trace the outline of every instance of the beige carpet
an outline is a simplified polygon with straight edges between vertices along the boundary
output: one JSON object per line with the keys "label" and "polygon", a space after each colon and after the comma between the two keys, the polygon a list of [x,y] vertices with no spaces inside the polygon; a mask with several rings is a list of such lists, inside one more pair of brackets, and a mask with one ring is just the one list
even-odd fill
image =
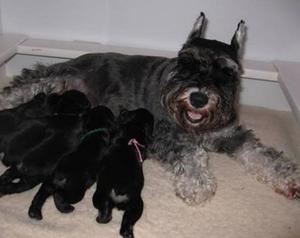
{"label": "beige carpet", "polygon": [[[149,160],[144,163],[145,183],[143,194],[145,205],[144,214],[135,227],[135,234],[137,238],[158,238],[162,237],[183,238],[221,238],[300,238],[300,201],[294,201],[288,200],[274,192],[269,188],[257,182],[234,162],[224,155],[211,154],[211,166],[218,180],[218,189],[214,198],[203,206],[189,207],[174,195],[170,178],[156,162]],[[95,186],[88,191],[84,200],[76,206],[76,210],[71,214],[61,214],[54,207],[52,197],[47,201],[43,211],[44,217],[43,221],[35,221],[28,218],[27,209],[37,189],[32,190],[18,195],[13,195],[0,198],[0,238],[40,238],[53,237],[57,238],[66,237],[79,238],[86,237],[91,238],[95,237],[101,238],[119,237],[118,232],[122,215],[120,211],[114,211],[112,221],[106,225],[97,224],[95,220],[97,212],[92,206],[91,199]],[[253,128],[266,144],[274,146],[300,161],[300,129],[290,113],[273,111],[265,109],[252,107],[243,107],[241,115],[241,119],[249,128]],[[4,170],[3,165],[0,170]]]}

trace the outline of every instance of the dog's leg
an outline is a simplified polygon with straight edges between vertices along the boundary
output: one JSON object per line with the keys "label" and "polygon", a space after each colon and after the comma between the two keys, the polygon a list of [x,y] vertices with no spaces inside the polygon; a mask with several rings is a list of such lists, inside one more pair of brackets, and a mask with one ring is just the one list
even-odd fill
{"label": "dog's leg", "polygon": [[98,181],[97,185],[97,188],[93,196],[93,203],[94,207],[98,209],[98,215],[96,219],[97,222],[100,223],[109,223],[112,218],[112,210],[114,206],[108,194],[109,194],[110,189],[105,186],[105,182],[101,188]]}
{"label": "dog's leg", "polygon": [[62,195],[61,195],[58,193],[54,193],[54,202],[56,207],[60,212],[65,213],[69,213],[73,211],[74,211],[75,208],[67,202],[65,200]]}
{"label": "dog's leg", "polygon": [[113,206],[112,201],[108,198],[106,199],[101,199],[101,201],[99,201],[98,215],[96,219],[97,222],[100,223],[105,224],[110,222],[112,218],[112,210]]}
{"label": "dog's leg", "polygon": [[52,195],[54,190],[52,186],[50,186],[46,183],[43,183],[42,185],[34,197],[32,201],[29,209],[28,212],[29,217],[30,217],[34,219],[41,220],[43,219],[42,212],[42,208],[47,198]]}
{"label": "dog's leg", "polygon": [[1,184],[0,187],[0,196],[17,193],[20,193],[28,190],[34,187],[40,183],[40,180],[33,178],[20,177],[20,181],[16,182],[17,183],[11,182],[5,184]]}
{"label": "dog's leg", "polygon": [[124,213],[123,217],[120,231],[120,235],[125,238],[134,238],[133,229],[133,227],[134,225],[141,216],[143,212],[143,201],[141,197],[136,198],[138,199],[134,199],[130,201]]}
{"label": "dog's leg", "polygon": [[175,189],[176,195],[183,199],[188,205],[196,205],[204,202],[210,199],[215,193],[217,186],[216,180],[215,178],[209,169],[208,162],[208,156],[207,152],[200,147],[190,151],[183,150],[180,157],[175,157],[172,167],[175,177]]}
{"label": "dog's leg", "polygon": [[215,193],[217,186],[216,180],[209,168],[207,152],[185,133],[177,130],[172,123],[165,121],[161,121],[155,125],[154,142],[150,147],[150,153],[154,154],[157,159],[169,170],[175,175],[175,189],[176,195],[183,199],[188,205],[195,205],[209,200]]}
{"label": "dog's leg", "polygon": [[296,198],[300,198],[300,176],[299,165],[288,158],[281,152],[276,151],[274,148],[263,145],[258,139],[254,138],[249,138],[234,154],[234,158],[248,171],[255,176],[257,180],[270,186],[277,192],[291,199]]}
{"label": "dog's leg", "polygon": [[241,164],[246,170],[255,176],[257,180],[262,182],[272,187],[275,191],[284,195],[289,198],[293,198],[300,197],[300,176],[299,165],[288,158],[281,152],[276,151],[274,148],[263,145],[255,136],[251,130],[248,130],[241,126],[237,126],[233,125],[232,127],[226,128],[222,131],[212,134],[212,132],[209,139],[208,137],[204,145],[207,150],[226,153],[228,154]]}

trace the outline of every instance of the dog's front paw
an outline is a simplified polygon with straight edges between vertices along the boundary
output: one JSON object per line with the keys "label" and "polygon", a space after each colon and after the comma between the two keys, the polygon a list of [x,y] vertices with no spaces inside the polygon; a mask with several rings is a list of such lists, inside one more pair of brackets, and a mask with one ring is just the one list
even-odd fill
{"label": "dog's front paw", "polygon": [[42,220],[43,218],[41,210],[33,206],[32,205],[29,209],[28,214],[30,218],[38,220]]}
{"label": "dog's front paw", "polygon": [[108,211],[104,211],[100,212],[99,210],[99,213],[96,219],[97,222],[101,224],[105,224],[109,223],[112,219],[112,215],[111,211],[110,211],[106,210]]}
{"label": "dog's front paw", "polygon": [[130,227],[126,229],[122,228],[121,227],[120,234],[123,238],[134,238],[133,229],[134,228]]}
{"label": "dog's front paw", "polygon": [[298,178],[282,180],[277,184],[275,186],[275,192],[282,194],[288,198],[289,199],[300,199],[300,177],[298,177]]}
{"label": "dog's front paw", "polygon": [[183,173],[184,174],[177,175],[175,179],[175,191],[176,195],[182,199],[186,203],[191,206],[200,204],[205,202],[209,200],[213,197],[216,191],[217,187],[217,185],[216,180],[214,176],[208,173],[196,176],[189,176]]}
{"label": "dog's front paw", "polygon": [[75,210],[74,206],[73,206],[69,204],[62,204],[64,205],[57,206],[57,209],[62,213],[70,213],[74,211]]}

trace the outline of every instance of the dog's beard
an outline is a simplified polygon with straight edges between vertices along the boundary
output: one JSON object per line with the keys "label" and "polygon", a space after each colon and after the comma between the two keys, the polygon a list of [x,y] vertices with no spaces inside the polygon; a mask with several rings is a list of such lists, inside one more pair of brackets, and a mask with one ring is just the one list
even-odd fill
{"label": "dog's beard", "polygon": [[[222,128],[234,119],[234,115],[233,110],[228,110],[231,112],[229,113],[224,112],[221,108],[221,99],[218,93],[214,90],[206,88],[198,89],[194,88],[179,88],[168,89],[168,93],[165,89],[163,92],[162,99],[162,103],[165,107],[170,115],[175,121],[178,124],[188,132],[193,134],[197,134],[202,133],[206,131],[216,130]],[[207,104],[202,107],[198,108],[193,107],[190,102],[189,97],[190,93],[194,91],[199,91],[206,94],[208,98]]]}

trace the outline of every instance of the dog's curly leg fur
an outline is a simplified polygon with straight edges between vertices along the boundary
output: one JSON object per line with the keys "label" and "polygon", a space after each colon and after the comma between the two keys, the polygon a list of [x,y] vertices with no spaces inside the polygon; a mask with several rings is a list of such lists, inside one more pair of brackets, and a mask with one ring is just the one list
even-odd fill
{"label": "dog's curly leg fur", "polygon": [[178,160],[174,161],[173,168],[174,173],[175,177],[175,189],[176,195],[182,198],[187,204],[192,205],[196,205],[204,202],[210,199],[215,193],[217,186],[216,179],[210,171],[208,165],[208,154],[204,149],[200,147],[196,147],[189,151],[182,151],[182,154],[179,155]]}
{"label": "dog's curly leg fur", "polygon": [[299,165],[294,161],[286,157],[283,152],[279,152],[273,148],[262,144],[256,137],[252,131],[240,126],[233,125],[222,130],[216,133],[210,133],[203,144],[207,150],[226,153],[230,155],[238,162],[249,172],[255,176],[257,180],[271,187],[277,192],[282,194],[291,199],[300,197],[300,174]]}
{"label": "dog's curly leg fur", "polygon": [[273,188],[276,192],[280,193],[291,199],[300,197],[300,172],[297,164],[288,158],[281,152],[276,151],[274,148],[265,146],[258,139],[252,138],[244,142],[244,144],[234,153],[234,158],[248,171],[255,176],[257,180],[268,185]]}
{"label": "dog's curly leg fur", "polygon": [[210,199],[215,193],[217,186],[216,180],[212,173],[210,172],[208,162],[208,154],[202,147],[187,134],[175,128],[177,126],[165,120],[163,120],[155,124],[154,142],[150,149],[150,153],[156,154],[158,159],[164,166],[164,167],[174,175],[174,186],[176,195],[183,199],[188,205],[196,205],[204,202]]}

